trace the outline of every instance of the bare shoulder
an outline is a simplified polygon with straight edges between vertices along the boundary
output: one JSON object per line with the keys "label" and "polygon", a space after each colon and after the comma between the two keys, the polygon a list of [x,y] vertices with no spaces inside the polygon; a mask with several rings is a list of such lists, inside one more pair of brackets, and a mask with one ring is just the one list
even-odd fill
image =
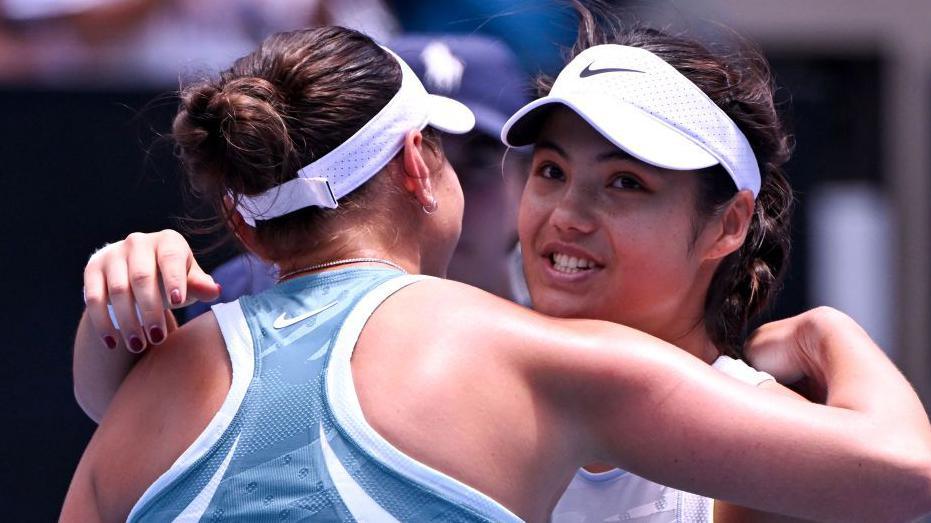
{"label": "bare shoulder", "polygon": [[[382,308],[384,316],[400,327],[414,327],[425,336],[459,341],[476,349],[494,351],[499,357],[509,355],[530,357],[538,361],[545,361],[550,357],[574,359],[588,355],[597,358],[600,353],[610,352],[618,346],[645,347],[668,344],[639,331],[617,324],[594,320],[562,319],[547,316],[469,285],[450,280],[429,279],[409,286],[387,301]],[[572,353],[565,350],[574,348],[580,352]]]}
{"label": "bare shoulder", "polygon": [[92,483],[101,516],[104,520],[125,519],[129,511],[147,487],[164,472],[204,429],[217,411],[228,393],[231,381],[231,365],[214,316],[209,312],[181,328],[162,345],[151,348],[132,370],[121,386],[86,451],[74,481],[88,481]]}
{"label": "bare shoulder", "polygon": [[443,386],[452,380],[480,380],[486,383],[497,380],[529,388],[528,394],[557,396],[541,399],[563,405],[559,398],[597,390],[600,383],[611,383],[611,390],[626,386],[632,391],[643,386],[645,381],[663,381],[661,371],[683,360],[680,350],[647,334],[613,323],[593,320],[561,319],[546,316],[465,284],[446,280],[427,280],[409,286],[390,298],[370,320],[358,346],[364,349],[370,339],[379,345],[379,355],[388,359],[387,354],[396,353],[394,360],[379,363],[379,368],[399,366],[407,376],[420,375]]}
{"label": "bare shoulder", "polygon": [[[543,331],[553,322],[525,308],[469,286],[450,281],[426,280],[406,287],[384,302],[369,320],[358,341],[352,360],[354,383],[365,418],[375,431],[409,456],[483,492],[530,519],[541,519],[542,515],[527,511],[538,506],[539,496],[555,495],[569,480],[578,460],[570,435],[573,429],[555,412],[545,408],[531,383],[528,365],[535,342],[549,338]],[[548,336],[560,337],[559,333],[551,331]],[[516,483],[514,477],[525,478]]]}
{"label": "bare shoulder", "polygon": [[[521,380],[535,394],[571,396],[598,390],[600,384],[610,383],[612,391],[627,387],[642,397],[644,388],[660,391],[665,388],[670,368],[685,365],[690,368],[701,364],[672,345],[642,332],[615,323],[593,320],[552,318],[468,285],[449,280],[431,279],[408,286],[386,301],[370,321],[358,345],[363,348],[368,340],[377,340],[381,354],[388,354],[396,344],[398,352],[409,356],[399,361],[409,374],[412,367],[423,369],[426,378],[435,379],[443,373],[466,376],[462,379],[478,379],[475,369],[481,369],[483,379]],[[650,383],[659,384],[657,388],[650,388]]]}
{"label": "bare shoulder", "polygon": [[[676,386],[661,371],[688,360],[676,349],[638,331],[607,322],[550,318],[477,289],[452,281],[428,280],[408,286],[389,298],[370,318],[356,346],[352,362],[354,381],[364,415],[377,432],[409,455],[505,502],[508,507],[532,506],[531,498],[560,492],[579,464],[593,457],[594,449],[590,427],[605,425],[604,435],[618,434],[609,421],[661,401],[662,392]],[[696,359],[691,363],[700,372],[713,372]],[[536,478],[515,484],[513,477]]]}

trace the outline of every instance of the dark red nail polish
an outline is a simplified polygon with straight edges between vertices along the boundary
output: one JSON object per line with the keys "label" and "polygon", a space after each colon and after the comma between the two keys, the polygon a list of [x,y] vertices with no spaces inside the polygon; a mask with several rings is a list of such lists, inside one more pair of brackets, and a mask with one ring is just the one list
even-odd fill
{"label": "dark red nail polish", "polygon": [[113,336],[107,335],[103,337],[104,342],[108,349],[115,349],[117,345],[116,339]]}
{"label": "dark red nail polish", "polygon": [[182,302],[181,292],[177,289],[173,289],[170,293],[170,301],[172,305],[180,305]]}
{"label": "dark red nail polish", "polygon": [[130,351],[134,353],[138,353],[142,351],[144,347],[144,343],[143,343],[142,339],[134,335],[129,337],[129,345]]}
{"label": "dark red nail polish", "polygon": [[150,328],[150,338],[153,343],[161,343],[164,339],[164,333],[162,329],[157,326],[153,326],[155,327]]}

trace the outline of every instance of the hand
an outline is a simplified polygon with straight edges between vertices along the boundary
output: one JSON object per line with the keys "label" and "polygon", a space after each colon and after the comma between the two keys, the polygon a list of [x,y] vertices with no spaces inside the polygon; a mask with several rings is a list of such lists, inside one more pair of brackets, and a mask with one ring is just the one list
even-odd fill
{"label": "hand", "polygon": [[793,317],[765,324],[751,334],[744,347],[745,354],[753,367],[771,374],[781,383],[789,386],[812,401],[822,402],[826,395],[826,385],[823,370],[823,360],[822,345],[825,338],[840,329],[847,333],[862,332],[848,316],[830,307],[819,307]]}
{"label": "hand", "polygon": [[[156,345],[164,341],[168,331],[166,323],[166,307],[177,308],[198,301],[211,301],[219,298],[220,288],[198,265],[188,244],[180,234],[171,229],[155,233],[132,233],[124,240],[104,247],[92,255],[84,271],[84,289],[87,312],[93,326],[103,342],[110,349],[116,348],[121,337],[128,350],[135,353],[142,352],[149,343]],[[112,304],[115,316],[120,327],[119,332],[111,322],[107,307],[108,302]]]}

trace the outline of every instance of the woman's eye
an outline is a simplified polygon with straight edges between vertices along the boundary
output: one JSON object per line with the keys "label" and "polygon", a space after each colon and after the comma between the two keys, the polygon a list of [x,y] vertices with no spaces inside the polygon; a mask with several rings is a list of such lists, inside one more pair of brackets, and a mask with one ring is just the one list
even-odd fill
{"label": "woman's eye", "polygon": [[562,170],[558,166],[551,164],[544,164],[538,168],[538,172],[541,177],[546,179],[559,180],[563,180],[565,176]]}
{"label": "woman's eye", "polygon": [[642,189],[644,188],[640,181],[634,177],[630,176],[622,175],[614,179],[611,184],[612,187],[623,189]]}

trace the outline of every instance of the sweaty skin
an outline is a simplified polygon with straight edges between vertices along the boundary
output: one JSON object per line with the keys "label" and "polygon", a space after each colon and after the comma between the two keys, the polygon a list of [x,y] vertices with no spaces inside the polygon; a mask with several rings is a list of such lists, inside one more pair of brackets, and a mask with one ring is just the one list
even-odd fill
{"label": "sweaty skin", "polygon": [[[608,463],[670,486],[741,504],[817,519],[853,521],[903,520],[931,510],[931,431],[925,411],[907,382],[856,323],[836,311],[818,310],[763,327],[748,346],[751,362],[783,379],[809,376],[829,390],[827,406],[807,404],[727,378],[684,351],[639,331],[604,321],[551,319],[465,285],[433,279],[407,287],[387,300],[368,321],[353,356],[353,376],[366,419],[387,439],[407,454],[488,494],[528,521],[544,521],[577,468],[586,463]],[[191,443],[217,409],[229,387],[228,356],[210,315],[179,329],[155,350],[148,351],[122,384],[79,464],[61,516],[64,521],[124,518],[141,493]],[[442,274],[458,234],[457,181],[446,163],[436,172],[421,156],[426,154],[412,132],[398,161],[389,164],[388,175],[425,205],[438,193],[454,202],[424,224],[422,231],[394,242],[358,235],[358,245],[341,245],[342,253],[309,253],[308,257],[378,256],[396,261],[411,273]],[[168,289],[186,295],[187,275],[198,278],[187,247],[174,235],[160,234],[154,246],[140,238],[108,247],[88,266],[90,272],[144,258],[143,266],[159,268]],[[94,332],[88,324],[106,302],[105,286],[88,289],[88,311],[78,332]],[[105,349],[94,335],[77,339],[76,355]],[[292,259],[283,271],[308,265],[310,259]],[[239,223],[238,232],[248,245],[255,240]],[[177,255],[161,259],[157,254],[168,250]]]}
{"label": "sweaty skin", "polygon": [[[814,368],[826,373],[838,394],[833,399],[853,410],[805,404],[727,379],[679,349],[641,333],[607,322],[550,319],[466,286],[448,281],[434,280],[411,285],[385,302],[366,325],[353,357],[353,374],[365,417],[378,432],[407,454],[488,494],[528,521],[543,521],[579,464],[598,461],[612,464],[676,487],[771,510],[788,510],[812,518],[874,521],[902,519],[927,508],[928,421],[910,423],[901,434],[890,434],[887,423],[912,419],[920,405],[904,380],[887,380],[896,369],[849,319],[833,311],[819,311],[774,325],[758,343],[782,343],[802,330],[815,346],[803,349]],[[158,350],[148,351],[123,384],[80,464],[62,518],[75,520],[89,504],[105,519],[123,518],[146,486],[194,439],[221,403],[230,379],[223,346],[210,315],[182,328]],[[903,401],[894,406],[860,398],[859,389],[842,386],[852,378],[884,383],[884,392]],[[846,499],[840,507],[825,503],[826,499]],[[818,482],[825,487],[813,493],[809,482]],[[873,496],[850,497],[868,488]],[[442,308],[431,301],[443,295]],[[615,438],[623,426],[625,439]],[[741,452],[750,445],[758,452]]]}

